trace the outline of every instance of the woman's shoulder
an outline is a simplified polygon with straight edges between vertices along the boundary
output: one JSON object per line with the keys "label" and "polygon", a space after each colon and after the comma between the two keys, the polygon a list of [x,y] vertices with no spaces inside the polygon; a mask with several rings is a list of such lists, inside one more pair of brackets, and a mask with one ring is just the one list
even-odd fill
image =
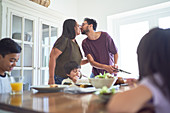
{"label": "woman's shoulder", "polygon": [[64,36],[62,36],[57,39],[63,41],[68,41],[70,39]]}
{"label": "woman's shoulder", "polygon": [[62,36],[58,38],[54,44],[54,47],[59,45],[68,44],[66,43],[70,40],[69,39],[63,36]]}

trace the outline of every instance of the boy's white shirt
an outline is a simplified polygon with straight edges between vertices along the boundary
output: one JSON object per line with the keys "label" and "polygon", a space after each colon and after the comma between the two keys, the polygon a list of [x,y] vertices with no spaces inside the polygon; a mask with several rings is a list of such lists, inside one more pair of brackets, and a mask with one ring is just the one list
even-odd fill
{"label": "boy's white shirt", "polygon": [[10,93],[11,89],[9,78],[6,74],[6,77],[1,77],[0,75],[0,93]]}

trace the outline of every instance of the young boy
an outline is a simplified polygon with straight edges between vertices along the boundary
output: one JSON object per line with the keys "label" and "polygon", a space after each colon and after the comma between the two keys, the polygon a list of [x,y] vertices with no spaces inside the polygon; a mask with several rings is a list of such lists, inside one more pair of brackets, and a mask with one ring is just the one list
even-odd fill
{"label": "young boy", "polygon": [[71,62],[66,63],[64,67],[67,74],[68,78],[63,80],[62,83],[63,84],[70,85],[74,85],[75,83],[79,84],[80,83],[89,83],[89,81],[86,76],[81,74],[80,70],[80,66],[74,61],[69,61]]}
{"label": "young boy", "polygon": [[4,72],[9,71],[7,72],[12,71],[12,69],[16,66],[16,62],[17,62],[20,56],[21,50],[22,50],[21,48],[16,42],[9,38],[4,38],[0,40],[0,93],[9,93],[11,90],[9,79],[7,73]]}
{"label": "young boy", "polygon": [[80,74],[80,67],[75,61],[71,61],[67,63],[64,65],[64,67],[65,71],[68,77],[68,78],[63,80],[62,83],[62,84],[66,84],[71,85],[72,83],[72,86],[75,82],[76,84],[76,82],[80,77],[81,79]]}

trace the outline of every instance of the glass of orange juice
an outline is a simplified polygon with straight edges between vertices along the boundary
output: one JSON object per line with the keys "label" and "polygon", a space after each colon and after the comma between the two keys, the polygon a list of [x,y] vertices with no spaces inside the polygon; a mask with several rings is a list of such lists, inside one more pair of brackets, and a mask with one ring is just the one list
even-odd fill
{"label": "glass of orange juice", "polygon": [[11,95],[20,94],[22,94],[23,90],[23,80],[21,76],[11,76],[10,79],[11,84],[10,82],[11,86]]}

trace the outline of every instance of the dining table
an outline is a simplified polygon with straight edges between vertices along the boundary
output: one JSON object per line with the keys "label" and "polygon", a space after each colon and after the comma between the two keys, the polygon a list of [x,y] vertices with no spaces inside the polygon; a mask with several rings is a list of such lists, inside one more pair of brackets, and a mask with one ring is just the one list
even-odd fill
{"label": "dining table", "polygon": [[[80,93],[74,94],[66,93],[62,91],[56,92],[37,92],[36,90],[32,89],[29,91],[23,91],[23,93],[19,95],[12,95],[8,93],[0,94],[0,113],[2,109],[3,110],[11,112],[22,113],[108,113],[106,109],[106,106],[109,99],[107,95],[105,99],[104,97],[93,92],[89,93],[85,93],[78,94]],[[125,86],[120,86],[118,90],[120,92],[128,90],[132,88],[133,87]],[[142,111],[137,113],[146,113]],[[148,111],[148,109],[144,109],[144,111]],[[145,112],[148,113],[155,113],[153,112]]]}
{"label": "dining table", "polygon": [[0,109],[3,110],[12,112],[23,113],[43,113],[41,112],[50,113],[106,113],[106,104],[99,96],[94,94],[95,93],[79,94],[71,94],[62,92],[42,93],[31,91],[24,91],[23,94],[17,95],[4,94],[0,94]]}

